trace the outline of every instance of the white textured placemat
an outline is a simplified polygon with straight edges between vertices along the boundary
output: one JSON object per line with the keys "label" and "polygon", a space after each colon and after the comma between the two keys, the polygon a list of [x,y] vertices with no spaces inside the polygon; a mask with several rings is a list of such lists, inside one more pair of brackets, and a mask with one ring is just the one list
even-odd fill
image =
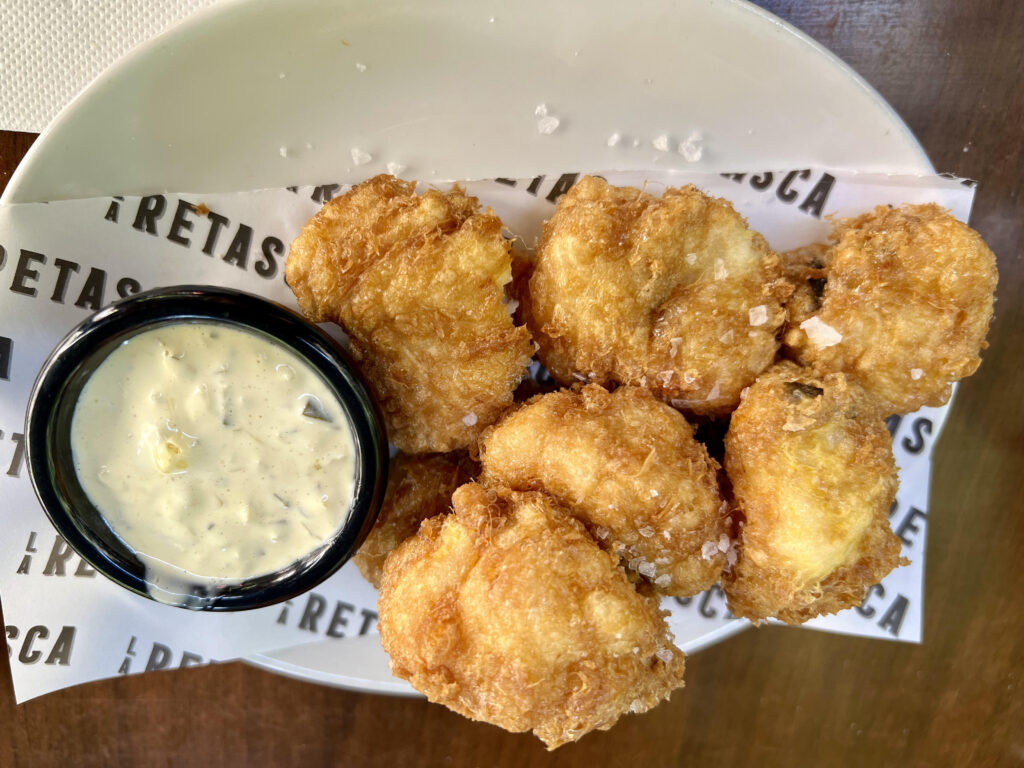
{"label": "white textured placemat", "polygon": [[0,0],[0,129],[35,132],[41,132],[55,115],[101,72],[136,45],[153,37],[191,14],[217,0],[20,0]]}

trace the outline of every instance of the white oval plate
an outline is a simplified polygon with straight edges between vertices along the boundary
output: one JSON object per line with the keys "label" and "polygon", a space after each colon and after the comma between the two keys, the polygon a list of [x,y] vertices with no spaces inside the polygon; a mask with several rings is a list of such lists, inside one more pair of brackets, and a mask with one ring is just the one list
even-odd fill
{"label": "white oval plate", "polygon": [[[898,116],[859,76],[821,46],[768,13],[740,0],[600,1],[392,0],[229,0],[213,6],[131,53],[93,82],[43,133],[12,177],[2,200],[9,203],[163,191],[215,192],[358,180],[385,170],[388,162],[406,165],[405,177],[428,180],[531,176],[544,171],[678,167],[719,172],[815,166],[908,174],[933,172],[925,154]],[[412,689],[392,677],[376,637],[345,639],[343,654],[334,642],[314,643],[248,659],[262,667],[311,681],[376,692],[402,694]],[[680,142],[697,130],[705,148],[699,163],[688,163],[679,152],[658,152],[651,143],[662,134]],[[677,638],[684,651],[694,652],[747,626],[737,621],[698,636]],[[542,103],[561,123],[550,136],[538,133],[536,109]],[[353,149],[372,155],[372,161],[356,166]],[[612,147],[607,140],[615,132],[624,138]]]}

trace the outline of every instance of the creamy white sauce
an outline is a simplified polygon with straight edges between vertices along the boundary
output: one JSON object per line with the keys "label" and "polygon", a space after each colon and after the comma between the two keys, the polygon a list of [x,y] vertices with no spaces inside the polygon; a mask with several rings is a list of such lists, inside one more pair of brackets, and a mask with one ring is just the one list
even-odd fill
{"label": "creamy white sauce", "polygon": [[316,371],[293,352],[263,336],[216,322],[180,322],[141,332],[121,344],[96,369],[81,392],[72,418],[71,439],[75,470],[84,491],[116,533],[147,567],[147,580],[155,584],[152,596],[174,603],[190,584],[229,583],[277,571],[311,553],[343,525],[354,499],[355,447],[350,423],[339,401]]}

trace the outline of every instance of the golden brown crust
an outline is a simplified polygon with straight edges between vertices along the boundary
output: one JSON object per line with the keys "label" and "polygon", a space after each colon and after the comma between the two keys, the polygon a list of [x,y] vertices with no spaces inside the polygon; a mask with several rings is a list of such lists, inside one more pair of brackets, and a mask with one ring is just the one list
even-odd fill
{"label": "golden brown crust", "polygon": [[862,216],[837,222],[832,235],[833,244],[820,309],[789,329],[785,338],[791,354],[801,362],[821,370],[846,372],[882,401],[888,413],[906,413],[925,405],[939,406],[948,400],[952,383],[976,371],[992,314],[997,275],[995,257],[978,234],[935,204],[894,207],[881,206]]}
{"label": "golden brown crust", "polygon": [[475,477],[479,467],[464,454],[439,454],[414,456],[399,454],[390,461],[387,488],[378,519],[353,559],[365,579],[379,589],[384,560],[403,541],[414,534],[423,520],[450,511],[451,497],[456,488]]}
{"label": "golden brown crust", "polygon": [[897,472],[881,407],[874,398],[840,372],[820,376],[787,361],[768,370],[747,391],[739,408],[734,412],[726,439],[725,465],[742,520],[738,561],[723,580],[731,612],[756,621],[771,617],[793,624],[860,604],[868,587],[878,582],[899,564],[900,543],[889,527],[888,513],[897,488]]}
{"label": "golden brown crust", "polygon": [[531,730],[551,748],[578,739],[593,729],[608,729],[624,712],[645,712],[682,685],[684,657],[675,647],[656,602],[637,593],[611,555],[599,549],[582,525],[543,494],[513,492],[470,484],[459,488],[453,497],[454,513],[431,518],[386,561],[379,605],[381,641],[390,656],[393,674],[408,680],[429,699],[473,719],[489,722],[514,732]]}
{"label": "golden brown crust", "polygon": [[783,339],[788,341],[794,328],[798,334],[800,324],[820,309],[822,296],[827,277],[827,268],[832,253],[828,245],[816,243],[781,254],[784,277],[794,290],[785,303],[787,332]]}
{"label": "golden brown crust", "polygon": [[614,187],[595,177],[584,177],[560,201],[539,242],[523,314],[539,346],[539,358],[563,385],[586,379],[601,384],[626,383],[645,387],[689,414],[712,416],[728,414],[738,402],[740,391],[771,363],[778,348],[776,334],[785,319],[780,300],[788,293],[779,259],[726,200],[708,197],[692,186],[667,189],[660,199],[635,188]]}
{"label": "golden brown crust", "polygon": [[663,594],[689,597],[715,584],[725,564],[724,549],[717,546],[724,535],[728,541],[725,511],[716,480],[717,464],[693,437],[693,429],[680,414],[642,389],[624,386],[611,393],[596,385],[587,385],[575,391],[560,391],[536,397],[483,434],[480,446],[482,482],[522,490],[542,490],[555,498],[587,526],[602,547],[617,555],[631,572],[650,581]]}
{"label": "golden brown crust", "polygon": [[315,322],[337,321],[350,337],[352,355],[370,384],[387,424],[389,440],[407,453],[443,452],[471,446],[485,427],[494,422],[509,405],[533,353],[528,330],[515,326],[504,303],[511,272],[508,242],[503,238],[501,221],[490,211],[480,213],[478,201],[457,187],[445,194],[432,189],[418,196],[412,184],[382,174],[324,205],[292,243],[285,274],[303,312]]}

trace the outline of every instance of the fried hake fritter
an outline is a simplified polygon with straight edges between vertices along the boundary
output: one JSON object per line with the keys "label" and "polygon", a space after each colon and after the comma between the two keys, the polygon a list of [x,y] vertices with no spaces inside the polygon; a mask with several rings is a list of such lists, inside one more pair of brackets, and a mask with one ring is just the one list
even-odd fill
{"label": "fried hake fritter", "polygon": [[788,361],[766,371],[746,392],[738,409],[733,413],[725,442],[725,465],[741,520],[738,562],[725,576],[724,585],[731,613],[756,621],[773,617],[792,624],[861,604],[868,587],[877,583],[900,563],[900,542],[890,529],[888,514],[897,489],[897,473],[883,411],[875,399],[840,372],[819,376]]}
{"label": "fried hake fritter", "polygon": [[881,206],[864,215],[835,224],[820,308],[791,326],[784,337],[793,357],[820,370],[845,372],[882,401],[887,413],[907,413],[924,405],[939,406],[949,399],[952,383],[976,371],[992,314],[997,275],[995,257],[979,235],[937,205]]}
{"label": "fried hake fritter", "polygon": [[[540,490],[554,497],[587,526],[600,545],[616,555],[631,572],[649,581],[662,594],[690,597],[716,583],[724,567],[729,535],[717,482],[717,467],[683,416],[642,389],[624,386],[611,393],[596,385],[587,385],[576,391],[562,391],[537,396],[485,433],[480,444],[482,482],[523,490]],[[726,548],[717,546],[725,536]]]}
{"label": "fried hake fritter", "polygon": [[285,274],[303,312],[315,322],[337,321],[349,336],[353,356],[368,381],[385,418],[389,439],[405,453],[443,452],[469,447],[512,401],[513,393],[534,354],[528,330],[515,326],[504,302],[511,277],[508,241],[503,238],[501,221],[489,210],[481,214],[477,200],[456,187],[446,194],[433,190],[417,196],[413,185],[381,174],[322,206],[291,245]]}
{"label": "fried hake fritter", "polygon": [[552,217],[544,226],[521,311],[539,346],[538,356],[556,379],[566,385],[583,378],[599,384],[622,383],[642,386],[691,415],[718,416],[729,412],[738,404],[740,391],[773,361],[778,347],[776,336],[785,318],[781,303],[788,286],[781,278],[781,261],[726,200],[709,197],[691,186],[667,189],[660,199],[635,188],[614,187],[595,177],[585,177],[560,199]]}
{"label": "fried hake fritter", "polygon": [[516,732],[531,730],[551,748],[576,740],[593,729],[609,729],[624,712],[645,712],[683,684],[684,656],[675,646],[655,600],[638,594],[613,556],[599,548],[583,526],[543,493],[520,493],[468,484],[455,491],[452,514],[431,518],[386,560],[379,603],[380,635],[394,674],[407,680],[431,701],[442,703],[460,714]]}
{"label": "fried hake fritter", "polygon": [[478,467],[466,454],[398,455],[390,460],[387,488],[381,509],[375,524],[353,559],[365,579],[379,589],[384,560],[404,540],[415,533],[423,520],[450,511],[452,492],[476,476]]}
{"label": "fried hake fritter", "polygon": [[784,275],[794,291],[786,301],[785,306],[787,327],[796,327],[820,309],[822,296],[827,279],[827,268],[831,254],[829,247],[824,244],[817,243],[781,254]]}

